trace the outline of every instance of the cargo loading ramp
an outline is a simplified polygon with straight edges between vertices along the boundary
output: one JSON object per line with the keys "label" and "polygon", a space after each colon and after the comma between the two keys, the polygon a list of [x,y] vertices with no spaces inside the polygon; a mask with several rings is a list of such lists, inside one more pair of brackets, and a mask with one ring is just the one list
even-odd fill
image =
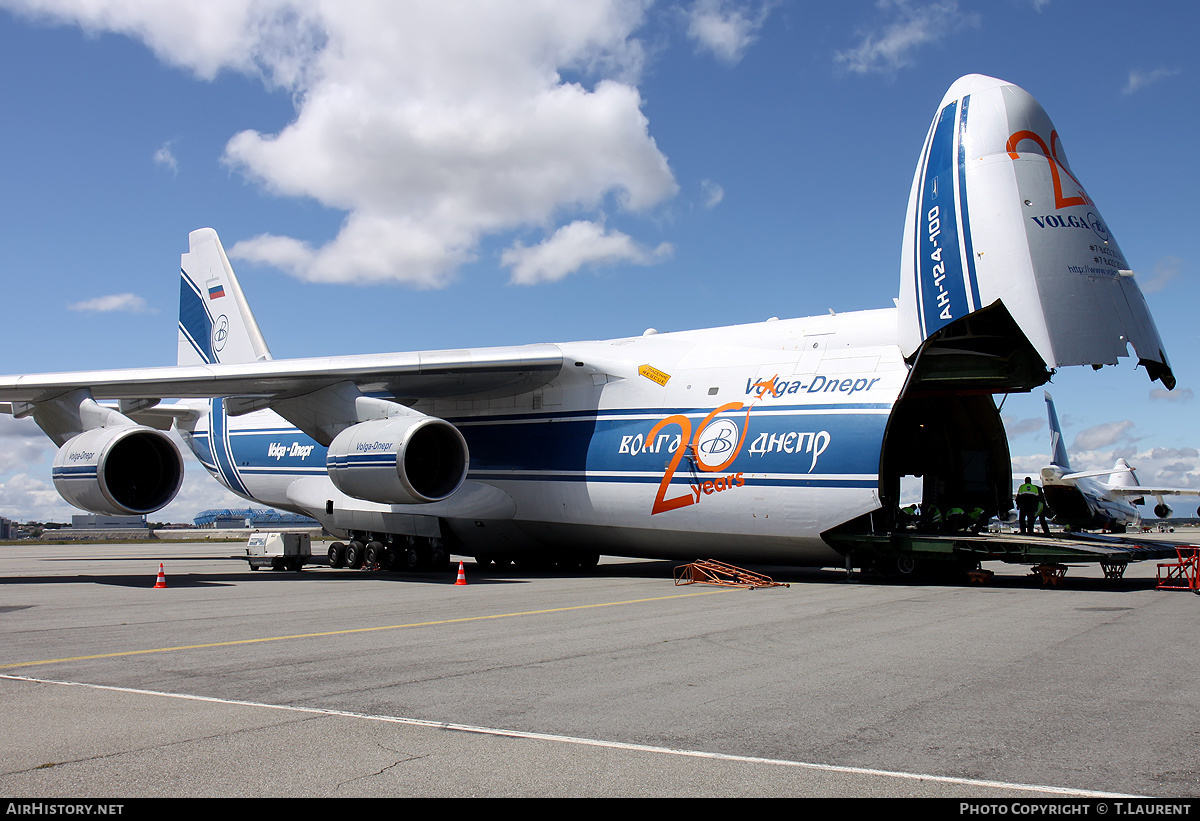
{"label": "cargo loading ramp", "polygon": [[908,575],[920,569],[974,566],[976,562],[995,561],[1045,568],[1060,567],[1067,563],[1095,563],[1103,567],[1106,578],[1120,578],[1126,565],[1133,562],[1177,558],[1178,543],[1138,538],[1132,535],[1115,536],[1065,532],[1039,536],[999,533],[924,533],[910,530],[881,534],[828,533],[824,538],[855,565]]}

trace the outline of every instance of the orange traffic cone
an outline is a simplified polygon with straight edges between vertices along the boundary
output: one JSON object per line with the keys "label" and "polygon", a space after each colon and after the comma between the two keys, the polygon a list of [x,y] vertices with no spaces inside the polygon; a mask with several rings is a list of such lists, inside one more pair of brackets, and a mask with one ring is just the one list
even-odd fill
{"label": "orange traffic cone", "polygon": [[160,563],[157,579],[154,589],[166,589],[167,587],[163,565],[164,564]]}
{"label": "orange traffic cone", "polygon": [[457,579],[454,586],[466,586],[467,582],[465,576],[464,563],[460,560]]}

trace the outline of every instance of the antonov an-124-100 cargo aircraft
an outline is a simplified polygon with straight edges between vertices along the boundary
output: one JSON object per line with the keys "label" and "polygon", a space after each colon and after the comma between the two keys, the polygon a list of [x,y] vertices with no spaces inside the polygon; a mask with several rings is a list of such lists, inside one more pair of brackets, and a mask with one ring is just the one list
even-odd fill
{"label": "antonov an-124-100 cargo aircraft", "polygon": [[[903,237],[898,300],[883,309],[601,341],[283,360],[273,358],[214,230],[195,230],[182,260],[177,366],[0,377],[0,410],[32,417],[59,447],[52,478],[64,500],[100,514],[148,514],[171,502],[185,470],[171,426],[216,479],[243,498],[311,516],[341,540],[329,549],[331,564],[419,569],[454,553],[499,563],[533,555],[566,566],[591,566],[600,555],[823,566],[914,566],[929,559],[963,568],[987,556],[1032,563],[1045,558],[1031,538],[999,548],[946,534],[921,539],[901,525],[898,508],[902,476],[921,476],[924,507],[1000,515],[1012,509],[1010,455],[993,394],[1031,391],[1063,366],[1114,364],[1132,348],[1150,377],[1172,389],[1175,379],[1143,296],[1107,224],[1067,163],[1061,139],[1043,108],[1024,89],[993,78],[971,74],[954,82],[938,106],[914,172]],[[1143,558],[1136,547],[1081,547],[1081,556],[1100,560]]]}

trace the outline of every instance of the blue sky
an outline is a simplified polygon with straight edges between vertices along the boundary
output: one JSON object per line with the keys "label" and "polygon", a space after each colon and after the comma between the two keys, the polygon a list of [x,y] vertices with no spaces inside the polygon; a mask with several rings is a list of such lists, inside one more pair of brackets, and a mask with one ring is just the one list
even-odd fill
{"label": "blue sky", "polygon": [[[1194,38],[1200,15],[1193,4],[999,0],[995,2],[615,2],[414,3],[231,2],[202,4],[0,0],[0,263],[7,294],[0,373],[173,364],[178,262],[190,230],[208,225],[219,231],[276,358],[601,338],[887,306],[896,294],[904,209],[920,145],[941,95],[963,73],[991,74],[1018,84],[1038,98],[1054,120],[1077,173],[1138,274],[1180,383],[1168,399],[1127,359],[1117,368],[1063,370],[1051,385],[1077,467],[1102,467],[1124,455],[1145,482],[1200,486],[1193,392],[1197,387],[1195,250],[1198,106]],[[30,518],[70,515],[49,484],[50,444],[25,422],[0,418],[0,515]],[[1004,407],[1016,472],[1036,470],[1049,451],[1042,393],[1007,398]],[[235,503],[212,481],[192,479],[163,516],[183,521],[199,508]]]}

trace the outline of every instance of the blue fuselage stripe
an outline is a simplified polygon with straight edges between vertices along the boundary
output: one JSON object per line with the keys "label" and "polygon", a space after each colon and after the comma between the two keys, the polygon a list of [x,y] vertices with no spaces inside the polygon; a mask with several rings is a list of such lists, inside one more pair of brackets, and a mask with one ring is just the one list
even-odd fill
{"label": "blue fuselage stripe", "polygon": [[968,95],[963,98],[959,119],[958,170],[959,205],[963,239],[964,254],[971,291],[971,309],[976,310],[982,307],[975,263],[969,216],[966,174],[966,147],[964,139],[966,133],[968,110],[971,97]]}
{"label": "blue fuselage stripe", "polygon": [[199,293],[187,274],[181,270],[181,282],[179,327],[204,363],[211,364],[217,360],[212,349],[212,320],[203,296]]}
{"label": "blue fuselage stripe", "polygon": [[224,406],[224,399],[211,399],[211,412],[208,417],[212,426],[211,452],[218,469],[221,481],[232,490],[242,495],[249,495],[248,491],[238,475],[237,462],[242,461],[253,463],[246,454],[246,460],[235,450],[228,433],[228,419]]}
{"label": "blue fuselage stripe", "polygon": [[[454,420],[468,443],[471,478],[479,480],[579,481],[648,483],[662,481],[665,471],[673,469],[675,481],[703,481],[718,475],[744,473],[748,484],[814,484],[839,487],[876,487],[878,459],[889,414],[872,406],[845,406],[835,409],[767,408],[721,414],[699,433],[695,430],[712,409],[689,410],[688,440],[680,422],[663,425],[650,436],[658,421],[677,414],[660,410],[632,409],[602,413],[500,416]],[[269,428],[228,430],[221,400],[214,400],[211,439],[200,429],[190,438],[199,458],[237,492],[246,492],[240,477],[321,475],[329,468],[395,468],[395,454],[329,455],[327,450],[297,430],[281,430],[277,424]]]}
{"label": "blue fuselage stripe", "polygon": [[914,242],[915,268],[918,277],[922,328],[926,337],[969,312],[968,296],[961,262],[954,183],[958,165],[954,150],[958,103],[949,103],[940,113],[926,156],[914,229],[918,232]]}

